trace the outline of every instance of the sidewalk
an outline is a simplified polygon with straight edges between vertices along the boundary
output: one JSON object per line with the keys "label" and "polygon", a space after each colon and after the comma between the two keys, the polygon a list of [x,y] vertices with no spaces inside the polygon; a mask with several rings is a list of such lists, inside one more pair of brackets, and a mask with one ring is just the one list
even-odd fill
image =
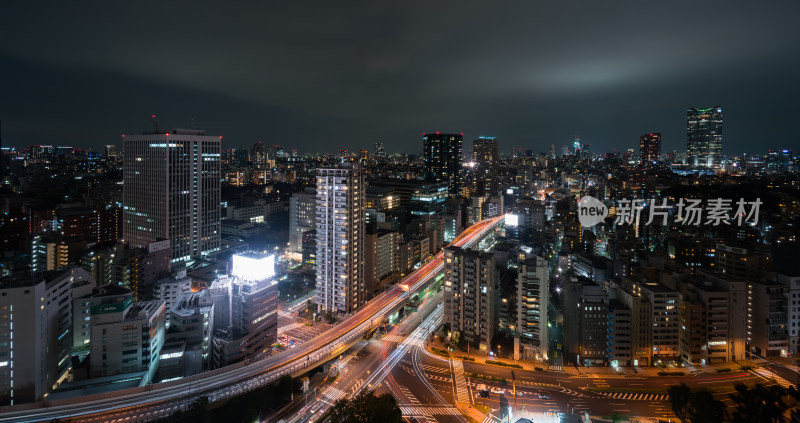
{"label": "sidewalk", "polygon": [[487,415],[487,414],[473,406],[468,404],[461,403],[457,403],[456,408],[464,414],[470,421],[479,422],[483,422]]}

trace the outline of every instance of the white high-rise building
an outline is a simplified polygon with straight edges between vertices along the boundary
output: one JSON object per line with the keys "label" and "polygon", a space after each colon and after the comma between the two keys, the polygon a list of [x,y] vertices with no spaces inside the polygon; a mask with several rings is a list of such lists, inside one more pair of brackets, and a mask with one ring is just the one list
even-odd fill
{"label": "white high-rise building", "polygon": [[316,259],[316,295],[315,302],[320,305],[322,310],[353,314],[366,300],[364,256],[365,240],[365,192],[364,173],[358,165],[343,164],[337,168],[319,169],[317,178],[316,205],[317,254]]}
{"label": "white high-rise building", "polygon": [[0,405],[12,405],[39,400],[62,381],[70,365],[70,354],[73,341],[72,332],[72,295],[80,295],[92,289],[94,281],[84,269],[74,267],[68,269],[38,274],[33,279],[28,275],[11,277],[0,282]]}
{"label": "white high-rise building", "polygon": [[547,326],[548,314],[549,282],[547,261],[540,257],[532,257],[522,262],[517,276],[517,328],[519,345],[515,345],[515,358],[519,359],[521,349],[523,358],[542,360],[546,359],[548,355],[548,333]]}
{"label": "white high-rise building", "polygon": [[498,322],[496,302],[497,294],[498,274],[493,253],[463,249],[453,246],[444,249],[445,265],[444,288],[444,324],[449,327],[451,340],[457,341],[466,341],[484,353],[492,350],[492,343]]}
{"label": "white high-rise building", "polygon": [[179,261],[201,256],[220,249],[220,149],[221,137],[207,136],[200,130],[178,129],[166,132],[124,136],[123,178],[123,240],[134,247],[144,247],[158,240],[169,239],[172,261]]}
{"label": "white high-rise building", "polygon": [[316,229],[316,196],[313,189],[307,189],[306,192],[298,193],[293,193],[290,199],[290,210],[289,247],[290,251],[302,253],[302,241],[304,233]]}

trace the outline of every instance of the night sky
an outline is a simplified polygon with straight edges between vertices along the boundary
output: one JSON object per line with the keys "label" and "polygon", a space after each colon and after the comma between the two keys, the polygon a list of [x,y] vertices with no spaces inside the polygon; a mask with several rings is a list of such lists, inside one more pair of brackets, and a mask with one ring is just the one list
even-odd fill
{"label": "night sky", "polygon": [[464,132],[466,141],[481,135],[497,135],[503,152],[513,146],[542,151],[568,143],[576,133],[598,153],[637,147],[639,134],[661,131],[665,150],[686,151],[685,112],[688,107],[721,105],[724,110],[724,154],[784,147],[800,149],[797,122],[800,115],[800,1],[552,1],[408,2],[285,1],[279,2],[204,1],[182,2],[5,2],[0,10],[0,115],[4,145],[53,144],[98,149],[105,144],[120,143],[120,134],[151,130],[149,115],[157,114],[161,128],[192,127],[192,121],[212,135],[224,135],[223,148],[250,146],[256,141],[296,148],[301,152],[327,152],[365,147],[372,151],[375,141],[383,141],[388,152],[421,153],[424,131]]}

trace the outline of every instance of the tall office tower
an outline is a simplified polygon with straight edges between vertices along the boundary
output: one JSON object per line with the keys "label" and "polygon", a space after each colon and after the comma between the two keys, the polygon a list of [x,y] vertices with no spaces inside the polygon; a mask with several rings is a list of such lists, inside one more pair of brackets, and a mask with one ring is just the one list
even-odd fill
{"label": "tall office tower", "polygon": [[263,143],[259,141],[253,145],[252,152],[253,161],[258,165],[263,165],[267,159],[266,151],[266,147]]}
{"label": "tall office tower", "polygon": [[293,193],[290,199],[289,217],[290,221],[289,226],[289,250],[295,252],[302,253],[302,242],[304,233],[316,229],[316,196],[314,188],[307,188],[303,193]]}
{"label": "tall office tower", "polygon": [[110,144],[112,145],[105,145],[105,157],[108,159],[115,159],[117,158],[119,154],[116,149],[116,145]]}
{"label": "tall office tower", "polygon": [[362,149],[359,150],[359,159],[362,160],[368,160],[369,156],[369,155],[367,150],[362,148]]}
{"label": "tall office tower", "polygon": [[496,194],[497,187],[496,182],[494,177],[499,160],[498,142],[495,137],[479,137],[473,141],[473,159],[475,163],[475,195],[480,196],[488,195],[490,196]]}
{"label": "tall office tower", "polygon": [[214,320],[215,334],[213,342],[214,354],[213,360],[215,369],[257,357],[268,352],[270,347],[277,339],[278,317],[277,313],[278,291],[274,267],[275,255],[265,256],[253,253],[245,253],[232,256],[231,275],[221,277],[214,281],[209,290],[215,309]]}
{"label": "tall office tower", "polygon": [[579,158],[580,158],[581,152],[583,146],[581,142],[580,135],[575,135],[572,144],[573,154]]}
{"label": "tall office tower", "polygon": [[316,267],[316,294],[315,301],[323,310],[350,314],[354,312],[366,301],[364,254],[365,242],[365,190],[364,173],[358,164],[343,163],[337,168],[318,168],[316,196],[316,222],[317,242]]}
{"label": "tall office tower", "polygon": [[12,405],[40,400],[44,394],[48,393],[70,367],[70,355],[72,343],[72,295],[83,295],[84,290],[90,292],[94,284],[87,272],[80,268],[76,267],[64,270],[48,272],[33,279],[30,275],[14,276],[0,282],[0,359],[0,405]]}
{"label": "tall office tower", "polygon": [[520,346],[522,349],[522,357],[528,359],[545,360],[548,356],[548,332],[547,327],[548,317],[549,281],[547,261],[540,257],[534,257],[524,260],[518,271],[517,281],[517,329],[518,337],[515,337],[515,360],[520,358]]}
{"label": "tall office tower", "polygon": [[426,169],[426,180],[441,182],[447,182],[449,185],[449,191],[451,196],[460,196],[463,182],[463,134],[442,134],[438,132],[430,134],[423,134],[423,153]]}
{"label": "tall office tower", "polygon": [[375,145],[375,152],[374,154],[377,159],[381,159],[386,157],[386,153],[382,142],[376,142]]}
{"label": "tall office tower", "polygon": [[444,323],[449,326],[451,339],[458,341],[463,340],[485,352],[492,349],[491,342],[498,324],[497,311],[495,307],[496,288],[498,281],[498,273],[495,267],[493,253],[481,252],[453,247],[447,247],[444,252],[445,256],[445,298]]}
{"label": "tall office tower", "polygon": [[721,168],[722,140],[722,127],[723,123],[722,108],[718,106],[704,109],[692,108],[687,110],[687,160],[689,165],[699,168],[707,168],[717,170]]}
{"label": "tall office tower", "polygon": [[170,241],[170,254],[173,261],[185,260],[219,250],[220,244],[220,137],[206,136],[203,130],[176,129],[165,133],[151,133],[124,136],[123,179],[123,237],[125,242],[136,247],[145,247],[151,243],[164,239]]}
{"label": "tall office tower", "polygon": [[640,160],[642,164],[651,164],[658,161],[661,153],[661,133],[650,133],[640,136]]}

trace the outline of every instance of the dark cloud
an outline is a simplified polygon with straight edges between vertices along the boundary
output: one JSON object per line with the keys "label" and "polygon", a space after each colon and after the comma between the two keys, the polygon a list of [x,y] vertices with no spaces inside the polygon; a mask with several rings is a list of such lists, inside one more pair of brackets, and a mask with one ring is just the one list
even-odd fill
{"label": "dark cloud", "polygon": [[662,131],[666,149],[685,149],[685,108],[721,104],[725,110],[725,152],[783,146],[799,148],[792,122],[799,111],[795,101],[800,91],[796,76],[800,55],[800,27],[795,23],[800,7],[797,2],[681,1],[673,2],[506,2],[273,2],[254,5],[247,2],[150,2],[18,3],[4,7],[0,20],[0,111],[6,144],[52,143],[94,147],[119,140],[119,133],[148,129],[147,115],[157,112],[164,126],[189,126],[193,114],[200,127],[225,136],[226,144],[235,147],[259,141],[297,147],[301,152],[364,148],[381,138],[389,151],[420,151],[420,132],[432,130],[463,131],[466,137],[497,134],[504,150],[513,145],[543,151],[551,144],[565,144],[577,132],[598,151],[634,147],[641,132]]}

